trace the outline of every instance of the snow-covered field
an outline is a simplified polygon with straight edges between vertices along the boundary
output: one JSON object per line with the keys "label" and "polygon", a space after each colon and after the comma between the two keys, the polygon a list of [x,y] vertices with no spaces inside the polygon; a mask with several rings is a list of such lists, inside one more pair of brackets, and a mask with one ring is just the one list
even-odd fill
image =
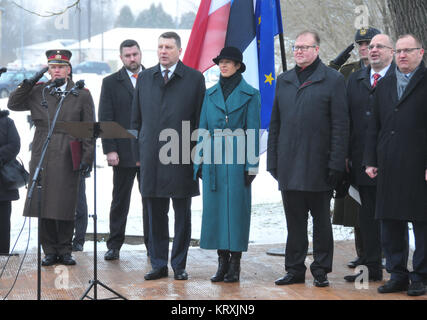
{"label": "snow-covered field", "polygon": [[[277,183],[266,170],[266,157],[263,153],[260,164],[260,172],[254,181],[252,187],[252,200],[253,208],[251,224],[250,242],[258,244],[264,243],[284,243],[286,238],[286,223],[281,202],[281,196],[277,187]],[[98,233],[109,233],[109,209],[111,201],[112,187],[112,170],[108,165],[102,152],[101,141],[97,140],[97,199]],[[27,121],[27,112],[11,112],[11,118],[14,120],[21,137],[21,150],[19,156],[23,161],[27,168],[30,157],[28,148],[33,136],[33,131],[29,129]],[[130,209],[126,231],[126,235],[142,235],[142,207],[136,182],[132,194]],[[21,200],[13,202],[11,241],[12,246],[24,222],[22,212],[26,195],[26,189],[21,187],[20,193]],[[91,91],[97,111],[100,92],[103,76],[91,74],[74,75],[74,81],[82,79],[86,81],[86,87]],[[200,235],[202,202],[202,196],[193,198],[192,207],[192,238],[199,239]],[[352,228],[334,226],[334,238],[338,240],[353,239]],[[94,194],[93,189],[93,175],[86,180],[86,193],[88,201],[89,214],[93,213]],[[25,249],[28,237],[28,221],[14,251],[21,251]],[[37,244],[37,219],[31,219],[31,228],[30,248],[35,248]],[[124,245],[123,250],[144,250],[144,245]],[[173,237],[173,210],[169,215],[170,233]],[[0,99],[0,109],[7,109],[7,99]],[[89,218],[88,232],[93,232],[93,219]],[[87,242],[84,250],[92,250],[92,244]],[[99,250],[106,250],[105,243],[99,243]],[[311,230],[311,223],[309,223],[309,233]],[[411,243],[413,243],[411,231]]]}

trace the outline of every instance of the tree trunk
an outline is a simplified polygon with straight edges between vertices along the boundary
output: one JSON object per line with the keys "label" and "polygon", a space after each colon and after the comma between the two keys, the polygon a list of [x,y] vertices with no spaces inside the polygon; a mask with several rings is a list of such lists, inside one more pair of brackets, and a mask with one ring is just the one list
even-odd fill
{"label": "tree trunk", "polygon": [[[427,4],[426,0],[388,0],[388,7],[389,7],[396,35],[397,36],[409,33],[413,34],[418,37],[423,44],[424,49],[427,49]],[[424,56],[424,61],[427,62],[427,56]]]}

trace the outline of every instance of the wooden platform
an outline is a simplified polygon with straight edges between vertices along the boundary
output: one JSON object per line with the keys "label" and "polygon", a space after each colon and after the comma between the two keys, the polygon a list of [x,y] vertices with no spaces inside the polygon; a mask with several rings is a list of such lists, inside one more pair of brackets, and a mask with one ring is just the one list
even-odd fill
{"label": "wooden platform", "polygon": [[[221,283],[211,283],[210,276],[216,272],[217,256],[215,251],[190,248],[187,266],[189,281],[177,281],[173,279],[173,271],[169,269],[169,277],[154,281],[144,281],[143,276],[151,267],[145,251],[121,251],[120,261],[106,262],[103,258],[104,252],[98,252],[98,279],[106,285],[131,300],[147,299],[154,300],[297,300],[427,300],[427,295],[415,298],[407,296],[406,292],[382,295],[377,293],[377,288],[384,282],[369,283],[369,288],[356,288],[354,284],[346,283],[342,278],[348,274],[352,274],[353,270],[346,267],[346,263],[354,258],[354,246],[352,241],[335,242],[334,263],[333,272],[329,274],[330,288],[315,288],[312,283],[313,279],[308,269],[305,284],[286,286],[276,286],[274,280],[284,275],[284,258],[265,254],[269,249],[285,245],[252,245],[247,253],[243,254],[242,262],[241,281],[233,284]],[[42,267],[42,300],[79,300],[89,286],[89,280],[93,279],[93,254],[89,252],[74,253],[78,265],[70,267],[60,266]],[[36,300],[37,277],[36,262],[36,252],[30,252],[27,256],[13,291],[8,295],[8,300]],[[12,257],[0,281],[0,297],[2,300],[11,287],[23,256],[22,252],[19,257]],[[98,298],[107,298],[113,295],[98,285]],[[4,266],[6,258],[0,256],[0,267]],[[311,262],[312,257],[308,255],[307,264]],[[384,275],[387,280],[388,275],[384,270]]]}

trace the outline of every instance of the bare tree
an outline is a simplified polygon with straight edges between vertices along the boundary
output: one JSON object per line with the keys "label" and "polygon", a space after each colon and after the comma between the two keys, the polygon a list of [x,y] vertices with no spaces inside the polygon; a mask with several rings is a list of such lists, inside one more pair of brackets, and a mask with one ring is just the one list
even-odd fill
{"label": "bare tree", "polygon": [[[416,35],[423,43],[423,47],[427,49],[427,4],[425,0],[388,0],[388,6],[391,14],[391,18],[394,28],[396,36],[409,33]],[[427,62],[427,57],[425,56],[423,61]]]}
{"label": "bare tree", "polygon": [[48,12],[44,14],[38,13],[34,11],[28,9],[22,6],[14,1],[11,1],[14,5],[23,10],[29,13],[42,17],[51,17],[61,15],[65,13],[68,10],[74,7],[78,8],[80,3],[80,0],[76,0],[76,1],[65,8],[64,9],[57,12]]}

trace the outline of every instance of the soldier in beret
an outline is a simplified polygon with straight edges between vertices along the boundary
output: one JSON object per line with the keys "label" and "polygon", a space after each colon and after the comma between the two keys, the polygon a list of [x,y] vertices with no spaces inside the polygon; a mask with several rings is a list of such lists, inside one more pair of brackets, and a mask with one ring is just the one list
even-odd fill
{"label": "soldier in beret", "polygon": [[[42,262],[43,267],[57,264],[72,265],[77,264],[71,255],[73,232],[79,181],[81,175],[87,175],[90,170],[93,159],[93,141],[89,139],[81,140],[81,157],[80,168],[74,170],[70,142],[75,139],[57,126],[53,132],[42,166],[40,183],[43,188],[35,190],[31,202],[27,199],[24,210],[24,216],[35,217],[39,215],[37,201],[38,197],[37,190],[41,190],[41,209],[39,223],[41,238],[41,243],[45,256]],[[8,103],[8,108],[15,111],[30,111],[36,130],[34,135],[30,165],[30,179],[32,179],[41,156],[41,152],[60,99],[61,92],[71,90],[74,86],[71,76],[70,51],[66,50],[48,50],[46,54],[49,66],[35,74],[32,78],[24,80],[10,96]],[[79,95],[70,94],[64,99],[63,106],[58,117],[58,122],[94,121],[94,106],[91,94],[88,90],[79,90]],[[45,90],[47,86],[58,79],[64,79],[64,84],[58,88]],[[37,83],[46,71],[50,74],[51,80],[47,83]],[[44,95],[46,103],[42,103]]]}

